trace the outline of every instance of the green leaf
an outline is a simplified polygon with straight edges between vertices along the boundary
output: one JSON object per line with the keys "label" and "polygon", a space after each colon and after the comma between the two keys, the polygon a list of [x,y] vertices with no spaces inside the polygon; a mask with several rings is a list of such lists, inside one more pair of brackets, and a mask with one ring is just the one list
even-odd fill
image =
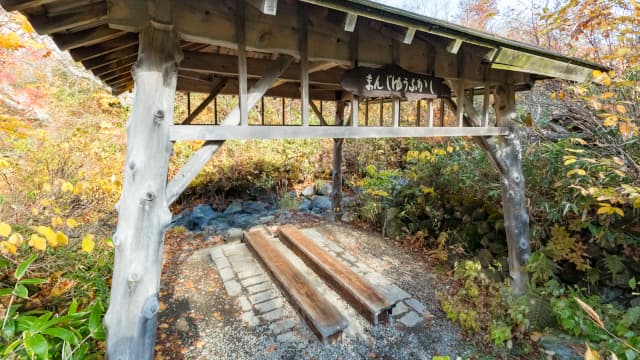
{"label": "green leaf", "polygon": [[46,279],[32,278],[34,279],[27,279],[21,280],[20,279],[19,284],[28,285],[33,285],[42,284],[48,282]]}
{"label": "green leaf", "polygon": [[5,348],[3,355],[8,355],[14,352],[12,351],[17,348],[21,343],[22,345],[22,340],[21,338],[15,341]]}
{"label": "green leaf", "polygon": [[0,257],[0,268],[5,268],[7,267],[12,263],[3,257]]}
{"label": "green leaf", "polygon": [[12,294],[13,293],[13,289],[9,288],[3,288],[5,289],[0,289],[0,296],[7,296]]}
{"label": "green leaf", "polygon": [[97,332],[99,330],[98,329],[102,328],[101,320],[102,316],[102,308],[100,302],[98,301],[92,306],[91,313],[89,319],[88,325],[89,329],[92,334]]}
{"label": "green leaf", "polygon": [[23,285],[21,285],[19,284],[15,289],[13,293],[14,293],[14,295],[24,299],[28,299],[28,292],[27,288]]}
{"label": "green leaf", "polygon": [[45,313],[35,320],[31,325],[29,331],[33,334],[40,333],[42,330],[47,328],[49,326],[46,326],[48,321],[50,320],[52,315],[54,315],[50,312],[45,312]]}
{"label": "green leaf", "polygon": [[637,285],[637,283],[635,277],[634,277],[629,280],[629,286],[632,290],[636,290],[635,289]]}
{"label": "green leaf", "polygon": [[68,315],[72,315],[76,313],[77,312],[78,304],[76,300],[77,299],[73,299],[68,309]]}
{"label": "green leaf", "polygon": [[27,269],[31,264],[37,257],[37,254],[34,254],[31,256],[26,260],[20,264],[18,266],[16,270],[15,276],[17,279],[21,279],[24,275]]}
{"label": "green leaf", "polygon": [[40,334],[36,334],[31,336],[30,336],[25,339],[24,344],[25,348],[29,354],[33,354],[38,356],[38,358],[43,359],[48,359],[48,351],[49,345],[46,339]]}
{"label": "green leaf", "polygon": [[77,345],[78,339],[76,335],[71,331],[67,329],[63,328],[49,328],[42,331],[42,334],[52,336],[63,340],[73,345]]}

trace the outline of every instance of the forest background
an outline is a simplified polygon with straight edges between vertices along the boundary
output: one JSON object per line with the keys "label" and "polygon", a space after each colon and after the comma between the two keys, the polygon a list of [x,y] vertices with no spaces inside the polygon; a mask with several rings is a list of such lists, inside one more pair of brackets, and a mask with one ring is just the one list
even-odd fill
{"label": "forest background", "polygon": [[[501,15],[496,0],[460,0],[453,21],[605,65],[613,71],[593,74],[597,82],[583,85],[549,80],[518,96],[518,121],[522,123],[523,154],[534,252],[530,261],[531,289],[523,298],[512,298],[506,280],[506,246],[498,178],[482,152],[468,139],[408,139],[347,141],[345,147],[345,190],[357,200],[348,210],[357,216],[356,225],[382,232],[389,240],[429,258],[438,270],[449,275],[451,292],[440,296],[442,309],[484,352],[502,357],[538,355],[538,342],[544,333],[574,336],[586,357],[640,358],[640,167],[640,51],[640,4],[633,0],[534,0],[518,3],[519,11]],[[108,303],[113,250],[110,238],[117,218],[113,209],[120,191],[125,145],[125,124],[129,109],[127,96],[117,98],[46,38],[38,36],[21,15],[2,11],[0,20],[0,356],[74,359],[100,358],[104,351],[103,313]],[[290,190],[329,180],[331,168],[331,140],[228,142],[172,209],[175,213],[203,202],[225,204],[234,197],[259,192],[277,193],[281,206],[296,210],[298,199],[288,196]],[[187,160],[200,143],[177,143],[169,170],[172,175]],[[266,121],[280,121],[280,99],[267,99]],[[180,93],[175,109],[177,118],[186,117],[186,96]],[[232,97],[221,97],[218,104],[222,115],[238,102]],[[294,120],[300,113],[295,100],[285,104],[285,116]],[[396,5],[419,11],[421,2],[405,0]],[[214,116],[209,108],[202,117]]]}

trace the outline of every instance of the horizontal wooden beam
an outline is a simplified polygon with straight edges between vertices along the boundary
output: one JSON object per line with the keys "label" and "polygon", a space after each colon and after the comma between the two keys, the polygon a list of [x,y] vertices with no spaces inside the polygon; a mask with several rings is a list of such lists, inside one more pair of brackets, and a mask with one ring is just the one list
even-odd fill
{"label": "horizontal wooden beam", "polygon": [[[235,56],[196,52],[185,51],[183,60],[179,65],[179,69],[183,70],[206,73],[211,73],[222,76],[229,76],[236,77],[238,73],[237,60]],[[314,74],[310,74],[310,84],[325,84],[336,85],[340,84],[340,78],[342,74],[342,70],[338,69],[330,69],[336,65],[325,62],[309,63],[310,72],[323,71],[322,73]],[[247,70],[249,78],[259,78],[274,62],[270,60],[249,58],[247,60]],[[280,80],[293,81],[300,81],[300,73],[299,64],[292,64],[281,76]]]}
{"label": "horizontal wooden beam", "polygon": [[113,62],[109,63],[103,65],[92,69],[93,74],[97,76],[105,75],[114,71],[117,71],[125,67],[135,64],[137,57],[137,52],[132,54],[124,57]]}
{"label": "horizontal wooden beam", "polygon": [[83,61],[118,51],[119,50],[138,44],[138,34],[126,34],[111,41],[90,46],[88,46],[71,50],[70,53],[74,60],[79,61]]}
{"label": "horizontal wooden beam", "polygon": [[116,62],[122,60],[131,56],[137,56],[138,50],[138,44],[134,44],[129,46],[118,51],[107,54],[100,57],[94,58],[87,60],[83,61],[83,64],[87,70],[91,70],[105,66]]}
{"label": "horizontal wooden beam", "polygon": [[494,69],[508,70],[529,73],[546,75],[550,77],[556,77],[579,82],[589,81],[592,77],[593,70],[591,69],[565,62],[530,54],[515,50],[505,48],[501,48],[495,58],[494,63],[490,66]]}
{"label": "horizontal wooden beam", "polygon": [[50,17],[45,15],[30,16],[30,22],[39,34],[43,35],[47,35],[79,27],[96,26],[107,23],[107,10],[106,3],[80,7],[72,13],[54,16]]}
{"label": "horizontal wooden beam", "polygon": [[96,27],[68,34],[62,34],[54,35],[53,38],[56,43],[61,50],[69,50],[81,47],[94,45],[99,43],[108,41],[127,34],[128,33],[118,30],[110,28],[106,25]]}
{"label": "horizontal wooden beam", "polygon": [[45,5],[59,0],[26,0],[28,1],[22,0],[7,0],[2,2],[2,7],[7,11],[22,11],[39,6]]}
{"label": "horizontal wooden beam", "polygon": [[254,126],[194,125],[174,125],[169,128],[171,141],[192,140],[203,140],[207,141],[220,140],[272,139],[334,138],[381,138],[402,137],[406,138],[429,137],[474,136],[492,136],[508,134],[510,128],[504,127],[380,127],[353,127],[331,126]]}

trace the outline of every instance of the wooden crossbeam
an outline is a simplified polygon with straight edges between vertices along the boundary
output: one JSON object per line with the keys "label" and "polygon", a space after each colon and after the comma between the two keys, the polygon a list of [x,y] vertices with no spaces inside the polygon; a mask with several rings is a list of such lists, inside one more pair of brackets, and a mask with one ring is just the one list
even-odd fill
{"label": "wooden crossbeam", "polygon": [[22,11],[39,6],[45,5],[59,0],[27,0],[29,1],[21,0],[9,0],[3,2],[3,8],[7,11]]}
{"label": "wooden crossbeam", "polygon": [[299,19],[300,35],[299,33],[300,49],[300,90],[301,112],[302,125],[308,125],[309,121],[309,97],[310,93],[309,88],[309,69],[308,46],[308,22],[304,6],[300,10]]}
{"label": "wooden crossbeam", "polygon": [[101,68],[108,65],[122,60],[129,57],[133,56],[137,56],[138,46],[134,44],[128,47],[115,52],[104,55],[100,57],[90,59],[82,62],[87,70],[92,70],[97,68]]}
{"label": "wooden crossbeam", "polygon": [[248,126],[248,115],[249,107],[247,103],[247,89],[248,85],[247,64],[246,35],[245,1],[236,1],[236,30],[237,52],[238,79],[239,89],[238,93],[239,105],[240,126]]}
{"label": "wooden crossbeam", "polygon": [[353,13],[346,13],[345,16],[344,26],[344,30],[348,32],[353,32],[355,29],[357,22],[358,15]]}
{"label": "wooden crossbeam", "polygon": [[510,130],[506,127],[358,127],[332,126],[247,126],[243,127],[235,126],[191,125],[173,125],[170,131],[171,141],[196,140],[214,141],[221,140],[274,139],[336,138],[379,138],[400,137],[409,138],[413,137],[482,136],[505,135]]}
{"label": "wooden crossbeam", "polygon": [[96,26],[106,23],[107,19],[107,9],[106,4],[99,4],[86,7],[78,8],[75,13],[61,15],[50,17],[43,15],[34,16],[30,17],[30,22],[40,35],[47,35],[79,27],[90,25]]}
{"label": "wooden crossbeam", "polygon": [[263,14],[275,16],[277,13],[277,7],[278,1],[276,0],[262,0],[262,3],[261,10]]}
{"label": "wooden crossbeam", "polygon": [[109,28],[108,25],[103,25],[97,27],[68,34],[59,34],[53,36],[55,42],[61,50],[69,50],[81,47],[94,45],[103,42],[108,41],[127,34],[128,33],[118,30]]}
{"label": "wooden crossbeam", "polygon": [[463,40],[461,39],[455,39],[451,41],[450,41],[448,45],[446,47],[446,51],[452,54],[457,54],[461,47],[463,43]]}
{"label": "wooden crossbeam", "polygon": [[[227,79],[217,79],[218,84],[214,86],[214,87],[208,97],[202,101],[202,102],[194,111],[189,113],[188,117],[183,121],[182,120],[182,125],[187,125],[191,124],[194,119],[214,100],[221,90],[227,83]],[[190,95],[189,98],[190,101]]]}
{"label": "wooden crossbeam", "polygon": [[138,41],[138,36],[135,34],[128,34],[116,38],[111,41],[94,45],[74,49],[69,52],[75,61],[84,61],[105,55],[132,46],[137,45]]}

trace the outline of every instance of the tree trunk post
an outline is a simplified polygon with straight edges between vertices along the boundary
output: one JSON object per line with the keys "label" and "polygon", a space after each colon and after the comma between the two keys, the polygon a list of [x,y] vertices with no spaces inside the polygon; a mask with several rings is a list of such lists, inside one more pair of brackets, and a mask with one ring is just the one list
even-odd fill
{"label": "tree trunk post", "polygon": [[115,258],[110,303],[104,322],[107,333],[107,359],[153,359],[159,306],[158,295],[162,260],[164,235],[171,218],[166,197],[166,190],[168,166],[172,145],[169,139],[169,125],[173,124],[178,62],[182,58],[177,36],[165,22],[151,25],[141,32],[138,60],[132,71],[135,82],[135,94],[132,112],[127,124],[127,152],[121,198],[116,207],[118,214],[118,224],[113,240],[115,247]]}
{"label": "tree trunk post", "polygon": [[[530,236],[529,221],[524,177],[522,167],[522,150],[516,127],[512,125],[512,130],[508,135],[495,138],[495,143],[497,150],[494,155],[499,165],[504,218],[504,225],[507,239],[509,271],[512,282],[514,293],[519,294],[525,293],[528,287],[529,278],[526,265],[531,253],[529,241]],[[512,117],[515,112],[515,92],[511,86],[506,86],[501,92],[497,102],[499,118],[496,119],[498,126],[511,126]]]}
{"label": "tree trunk post", "polygon": [[[334,138],[333,148],[332,175],[332,211],[334,220],[338,220],[343,212],[341,203],[342,201],[342,172],[343,150],[344,138]],[[344,122],[344,111],[345,105],[344,101],[339,101],[336,103],[335,126],[343,126]]]}

